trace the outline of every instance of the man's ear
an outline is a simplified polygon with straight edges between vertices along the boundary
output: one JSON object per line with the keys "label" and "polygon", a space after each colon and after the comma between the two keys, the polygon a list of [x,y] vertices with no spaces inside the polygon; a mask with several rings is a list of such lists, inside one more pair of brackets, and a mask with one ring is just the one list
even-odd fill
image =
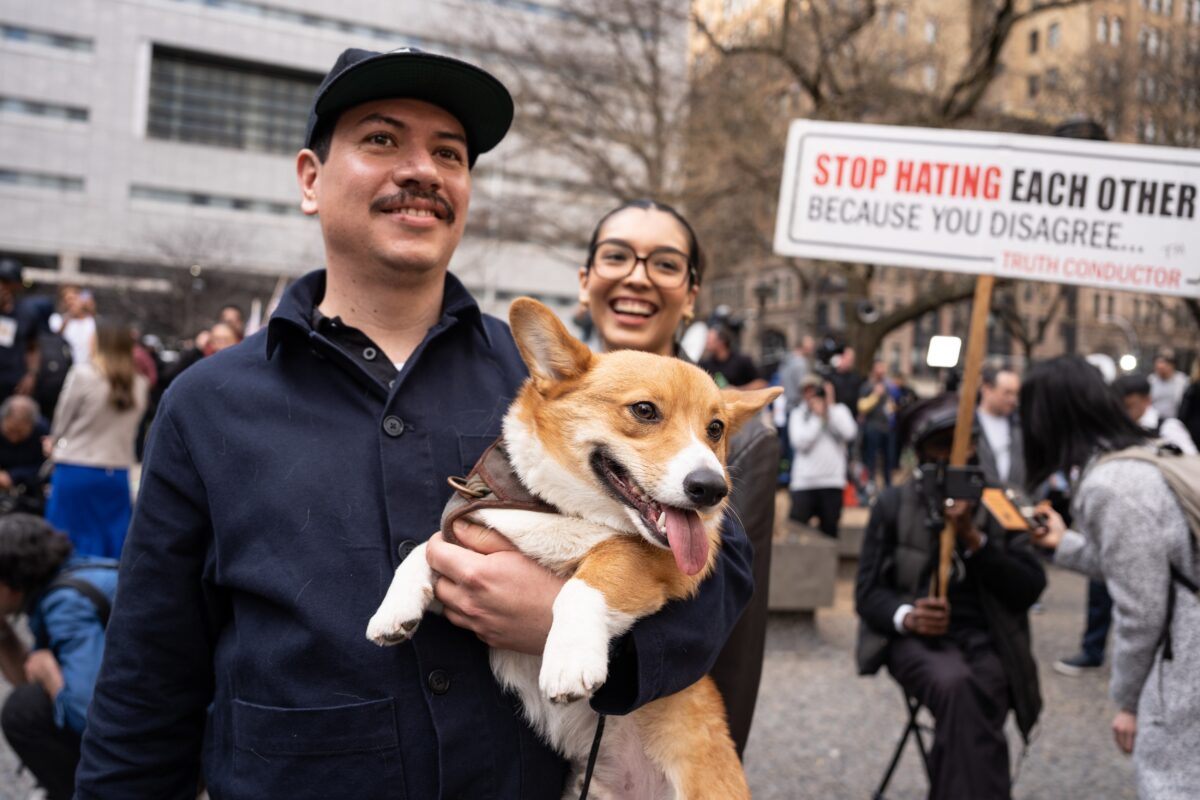
{"label": "man's ear", "polygon": [[320,173],[320,160],[312,150],[307,148],[300,151],[297,157],[297,178],[301,194],[301,209],[303,213],[310,216],[318,213],[317,189]]}
{"label": "man's ear", "polygon": [[748,391],[736,389],[723,389],[721,393],[728,418],[728,433],[732,434],[756,413],[784,392],[782,387],[769,387],[763,389]]}
{"label": "man's ear", "polygon": [[548,307],[533,299],[523,297],[514,301],[509,311],[509,320],[516,343],[532,377],[540,384],[545,382],[556,383],[580,376],[590,367],[593,357],[589,348],[569,333],[561,321]]}

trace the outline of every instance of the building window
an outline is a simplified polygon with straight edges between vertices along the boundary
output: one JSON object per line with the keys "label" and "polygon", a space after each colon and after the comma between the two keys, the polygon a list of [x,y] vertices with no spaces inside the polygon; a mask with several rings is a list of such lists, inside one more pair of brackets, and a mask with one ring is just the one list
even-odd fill
{"label": "building window", "polygon": [[94,47],[91,39],[8,25],[0,25],[0,40],[28,43],[52,48],[84,52],[90,52]]}
{"label": "building window", "polygon": [[1105,16],[1100,16],[1097,21],[1096,38],[1097,42],[1102,43],[1108,43],[1109,31],[1108,18]]}
{"label": "building window", "polygon": [[130,187],[129,195],[131,199],[173,204],[285,216],[304,216],[298,204],[248,198],[236,197],[170,189],[135,184]]}
{"label": "building window", "polygon": [[1029,75],[1027,79],[1027,87],[1029,100],[1036,98],[1039,93],[1040,87],[1040,80],[1038,75]]}
{"label": "building window", "polygon": [[199,53],[156,47],[152,61],[147,133],[153,138],[283,154],[293,154],[303,142],[309,107],[320,80],[320,75],[302,73],[266,65],[220,59]]}
{"label": "building window", "polygon": [[907,12],[903,10],[897,10],[894,14],[895,26],[896,32],[901,35],[905,35],[907,32]]}
{"label": "building window", "polygon": [[932,65],[925,65],[923,68],[923,85],[926,90],[931,91],[937,86],[937,68]]}
{"label": "building window", "polygon": [[1151,13],[1161,13],[1161,0],[1149,0],[1149,9]]}
{"label": "building window", "polygon": [[1185,10],[1185,16],[1187,21],[1192,24],[1200,24],[1200,0],[1188,0]]}
{"label": "building window", "polygon": [[938,28],[937,22],[933,20],[927,20],[925,24],[925,41],[929,44],[935,44],[937,40]]}
{"label": "building window", "polygon": [[1029,53],[1034,54],[1038,52],[1039,46],[1039,31],[1035,29],[1029,33]]}
{"label": "building window", "polygon": [[1110,30],[1110,44],[1114,45],[1118,45],[1121,43],[1123,23],[1121,17],[1114,17],[1111,19]]}
{"label": "building window", "polygon": [[20,186],[30,188],[66,191],[84,191],[84,180],[80,177],[38,172],[0,168],[0,185]]}
{"label": "building window", "polygon": [[0,112],[33,116],[86,122],[89,117],[89,110],[84,108],[23,99],[4,96],[0,96]]}
{"label": "building window", "polygon": [[1056,68],[1049,68],[1045,74],[1045,88],[1050,91],[1058,89],[1060,81],[1060,71]]}
{"label": "building window", "polygon": [[1053,23],[1049,25],[1047,33],[1047,47],[1052,50],[1057,48],[1059,46],[1061,39],[1061,27],[1059,23]]}
{"label": "building window", "polygon": [[1169,17],[1173,16],[1173,0],[1162,0],[1162,12],[1164,16]]}

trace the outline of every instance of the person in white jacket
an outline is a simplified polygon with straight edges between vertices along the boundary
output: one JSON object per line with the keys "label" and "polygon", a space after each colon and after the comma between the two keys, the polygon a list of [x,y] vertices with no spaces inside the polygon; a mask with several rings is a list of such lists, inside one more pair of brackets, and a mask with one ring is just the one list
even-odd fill
{"label": "person in white jacket", "polygon": [[789,441],[794,449],[789,487],[792,499],[790,518],[807,525],[816,515],[821,533],[836,539],[846,480],[848,446],[857,436],[857,425],[849,408],[834,401],[832,384],[811,373],[800,382],[801,402],[790,412],[788,424]]}

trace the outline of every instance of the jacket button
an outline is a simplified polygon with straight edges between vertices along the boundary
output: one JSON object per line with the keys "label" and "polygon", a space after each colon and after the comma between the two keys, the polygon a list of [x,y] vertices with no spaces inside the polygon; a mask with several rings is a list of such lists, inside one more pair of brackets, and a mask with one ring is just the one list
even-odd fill
{"label": "jacket button", "polygon": [[437,695],[443,695],[448,692],[450,685],[450,678],[444,670],[438,669],[431,672],[427,679],[427,684],[432,692]]}
{"label": "jacket button", "polygon": [[383,423],[383,428],[386,434],[393,437],[398,437],[402,435],[404,431],[404,422],[399,417],[393,416],[387,416]]}
{"label": "jacket button", "polygon": [[365,360],[369,361],[373,361],[377,356],[377,350],[373,347],[368,346],[364,348],[362,352],[362,356]]}
{"label": "jacket button", "polygon": [[398,557],[401,562],[416,548],[417,542],[410,540],[403,540],[398,547]]}

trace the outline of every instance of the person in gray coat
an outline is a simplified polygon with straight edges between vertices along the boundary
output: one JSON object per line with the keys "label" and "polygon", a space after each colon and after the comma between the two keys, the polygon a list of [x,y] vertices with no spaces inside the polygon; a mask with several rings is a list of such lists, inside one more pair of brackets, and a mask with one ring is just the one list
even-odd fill
{"label": "person in gray coat", "polygon": [[1192,589],[1200,577],[1196,542],[1180,505],[1155,464],[1124,458],[1100,461],[1107,453],[1148,445],[1147,434],[1130,419],[1095,369],[1077,356],[1061,356],[1031,369],[1020,392],[1028,480],[1035,485],[1056,471],[1080,470],[1071,507],[1075,530],[1067,529],[1061,517],[1045,504],[1038,508],[1048,521],[1035,535],[1036,543],[1055,550],[1054,563],[1087,575],[1103,578],[1114,601],[1114,632],[1110,694],[1119,709],[1111,725],[1118,748],[1134,755],[1138,796],[1150,800],[1196,798],[1200,785],[1200,602]]}

